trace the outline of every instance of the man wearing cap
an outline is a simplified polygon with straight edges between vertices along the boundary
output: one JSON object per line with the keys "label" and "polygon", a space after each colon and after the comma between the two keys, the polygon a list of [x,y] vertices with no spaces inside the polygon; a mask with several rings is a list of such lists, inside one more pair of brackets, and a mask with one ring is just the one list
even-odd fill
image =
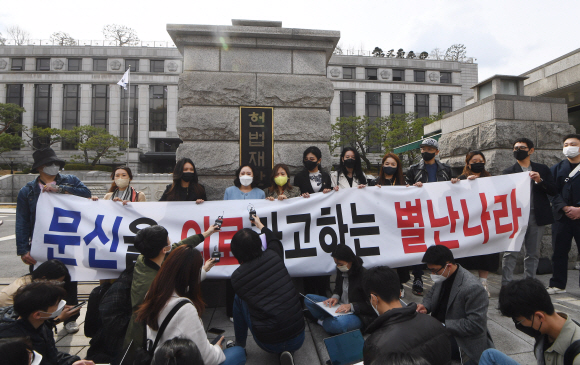
{"label": "man wearing cap", "polygon": [[[439,148],[438,141],[432,138],[426,138],[421,142],[420,149],[422,160],[418,163],[411,166],[407,172],[405,177],[407,185],[411,185],[421,187],[425,183],[451,180],[451,168],[446,164],[439,161],[435,158],[439,153]],[[414,267],[413,273],[414,277],[412,290],[413,294],[423,296],[423,287],[422,274],[423,276],[422,264]]]}
{"label": "man wearing cap", "polygon": [[[31,270],[37,261],[30,255],[31,241],[34,229],[37,203],[39,197],[41,193],[51,193],[70,194],[87,198],[91,198],[91,192],[76,176],[72,175],[59,174],[60,169],[63,168],[66,162],[58,158],[52,148],[45,148],[35,151],[33,154],[34,163],[32,167],[32,172],[38,171],[39,175],[36,179],[26,184],[19,192],[17,200],[16,217],[16,239],[17,253],[25,264],[31,265]],[[73,333],[78,331],[78,325],[74,321],[74,317],[71,317],[71,322],[65,324],[66,332]],[[76,283],[70,287],[72,289],[67,300],[67,304],[76,304]]]}

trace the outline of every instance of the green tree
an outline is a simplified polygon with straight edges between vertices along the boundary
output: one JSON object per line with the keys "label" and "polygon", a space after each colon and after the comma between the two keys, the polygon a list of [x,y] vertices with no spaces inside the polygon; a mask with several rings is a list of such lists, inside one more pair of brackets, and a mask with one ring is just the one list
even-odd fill
{"label": "green tree", "polygon": [[373,56],[378,57],[384,57],[385,55],[385,54],[381,48],[377,47],[375,47],[375,48],[372,52]]}
{"label": "green tree", "polygon": [[62,142],[64,135],[66,131],[60,129],[52,128],[46,128],[35,126],[31,129],[24,127],[22,129],[23,134],[26,135],[27,144],[34,149],[39,149],[49,147],[57,143]]}
{"label": "green tree", "polygon": [[0,154],[19,148],[23,146],[23,141],[19,134],[22,129],[22,125],[18,121],[25,109],[14,104],[9,103],[5,104],[0,102]]}
{"label": "green tree", "polygon": [[128,147],[128,142],[116,136],[109,134],[106,129],[88,125],[75,127],[71,130],[61,130],[61,135],[64,142],[74,143],[76,148],[83,153],[80,155],[73,155],[72,158],[82,160],[88,165],[95,166],[101,158],[110,159],[114,161],[119,157],[125,154],[117,149],[123,149]]}
{"label": "green tree", "polygon": [[351,147],[358,151],[366,165],[367,170],[371,168],[371,163],[367,156],[370,147],[381,146],[385,138],[385,133],[387,130],[385,118],[376,118],[372,121],[366,116],[359,116],[357,117],[339,117],[331,127],[331,138],[329,144],[330,149],[332,154],[336,150],[345,147]]}

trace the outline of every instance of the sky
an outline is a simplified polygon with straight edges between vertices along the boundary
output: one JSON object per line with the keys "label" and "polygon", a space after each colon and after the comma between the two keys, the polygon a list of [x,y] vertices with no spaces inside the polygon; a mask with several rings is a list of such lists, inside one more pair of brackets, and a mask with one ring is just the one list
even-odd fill
{"label": "sky", "polygon": [[577,18],[580,8],[580,2],[576,0],[545,1],[535,0],[520,1],[514,0],[412,0],[394,1],[388,0],[328,1],[324,0],[260,1],[255,0],[235,1],[227,0],[213,1],[185,0],[151,1],[67,0],[51,1],[28,0],[25,4],[15,1],[2,0],[0,8],[0,32],[7,38],[6,29],[12,25],[17,25],[29,32],[32,39],[49,39],[52,32],[63,31],[78,39],[87,40],[103,40],[102,29],[104,25],[113,23],[126,25],[134,29],[142,41],[170,41],[165,24],[196,24],[231,25],[231,19],[277,20],[286,28],[337,30],[341,32],[340,45],[344,48],[371,50],[378,46],[385,51],[402,48],[407,52],[412,50],[417,54],[439,48],[443,51],[453,44],[465,44],[468,57],[475,57],[479,69],[479,82],[495,74],[519,75],[580,47],[575,39],[577,34]]}

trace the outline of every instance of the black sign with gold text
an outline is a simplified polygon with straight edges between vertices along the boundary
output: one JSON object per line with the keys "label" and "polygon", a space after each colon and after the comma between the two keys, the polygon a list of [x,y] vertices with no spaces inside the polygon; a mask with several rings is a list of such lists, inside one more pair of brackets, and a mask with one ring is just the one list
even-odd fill
{"label": "black sign with gold text", "polygon": [[263,107],[240,107],[240,165],[252,165],[257,173],[253,180],[260,182],[258,186],[263,189],[270,185],[269,178],[272,171],[273,165],[273,108]]}

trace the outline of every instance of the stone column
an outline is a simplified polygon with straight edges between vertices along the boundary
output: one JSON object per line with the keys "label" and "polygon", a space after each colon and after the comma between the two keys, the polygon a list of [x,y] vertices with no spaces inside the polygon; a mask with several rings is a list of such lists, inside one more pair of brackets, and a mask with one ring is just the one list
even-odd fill
{"label": "stone column", "polygon": [[340,91],[336,90],[334,91],[334,95],[330,108],[330,118],[331,124],[334,124],[336,121],[340,116]]}
{"label": "stone column", "polygon": [[429,97],[429,115],[436,114],[439,112],[439,95],[437,94],[430,94]]}
{"label": "stone column", "polygon": [[365,115],[366,113],[366,93],[363,91],[356,91],[356,97],[355,101],[356,103],[355,109],[356,107],[356,116],[360,116],[361,117]]}
{"label": "stone column", "polygon": [[138,125],[137,134],[138,136],[137,147],[144,152],[146,152],[150,149],[149,144],[149,85],[138,85]]}
{"label": "stone column", "polygon": [[[184,157],[192,158],[207,190],[208,199],[222,199],[225,188],[232,185],[233,174],[239,166],[240,154],[239,137],[239,106],[273,107],[274,129],[274,163],[284,163],[290,166],[292,176],[302,168],[302,154],[305,148],[315,144],[322,150],[325,167],[329,166],[330,115],[328,111],[334,95],[333,86],[326,76],[326,66],[339,38],[339,32],[331,31],[281,28],[281,22],[233,20],[234,26],[180,25],[167,24],[167,31],[184,57],[184,70],[179,79],[179,97],[182,107],[178,112],[177,123],[178,134],[184,142],[177,151],[177,159]],[[229,47],[225,51],[223,41]]]}
{"label": "stone column", "polygon": [[407,113],[411,113],[415,112],[415,94],[411,93],[406,93],[405,96],[405,112]]}
{"label": "stone column", "polygon": [[365,80],[366,78],[366,72],[365,67],[356,67],[355,70],[355,78],[361,80]]}
{"label": "stone column", "polygon": [[[33,129],[34,119],[34,101],[35,89],[34,84],[23,84],[23,107],[26,111],[22,117],[22,124],[29,130]],[[24,150],[29,151],[32,149],[28,146],[21,149]],[[26,138],[25,136],[22,137]]]}
{"label": "stone column", "polygon": [[461,95],[453,95],[452,98],[452,111],[454,111],[462,108],[465,105],[462,105],[462,99]]}
{"label": "stone column", "polygon": [[391,113],[391,96],[389,92],[381,92],[381,116],[384,117],[388,117]]}
{"label": "stone column", "polygon": [[92,117],[91,113],[92,107],[92,84],[80,84],[81,91],[80,110],[80,121],[79,125],[91,125],[92,121]]}
{"label": "stone column", "polygon": [[6,103],[7,93],[7,88],[6,84],[0,84],[0,103]]}
{"label": "stone column", "polygon": [[167,88],[167,132],[176,132],[176,128],[178,108],[178,85],[168,85]]}
{"label": "stone column", "polygon": [[120,136],[120,89],[118,85],[110,85],[109,90],[108,111],[109,133],[115,136]]}
{"label": "stone column", "polygon": [[[51,128],[62,129],[62,123],[63,117],[62,113],[63,107],[63,84],[52,84],[51,91],[51,96],[52,100],[51,107]],[[57,143],[51,146],[55,150],[61,150],[61,143]]]}

